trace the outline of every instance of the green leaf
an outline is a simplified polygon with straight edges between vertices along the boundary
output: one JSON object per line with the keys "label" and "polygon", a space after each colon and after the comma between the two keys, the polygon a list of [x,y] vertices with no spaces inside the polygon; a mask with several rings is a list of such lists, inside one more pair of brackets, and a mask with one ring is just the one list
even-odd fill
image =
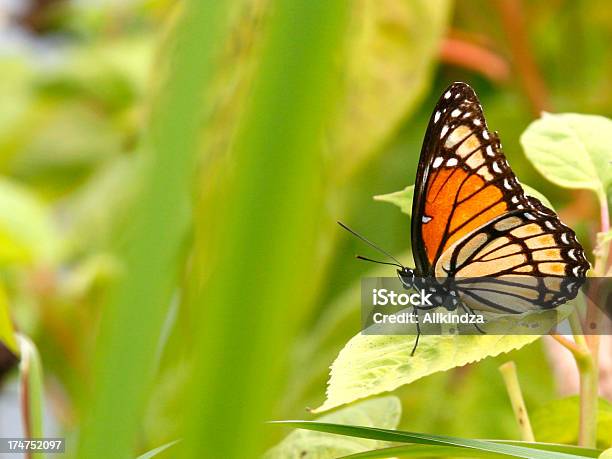
{"label": "green leaf", "polygon": [[[465,457],[466,452],[464,447],[444,446],[416,445],[405,445],[374,450],[343,457],[342,459],[371,459],[395,457]],[[601,454],[599,450],[584,448],[571,445],[566,445],[546,443],[529,443],[518,441],[490,440],[495,443],[521,446],[548,451],[557,452],[576,455],[580,457],[584,457],[597,458]],[[507,457],[513,457],[505,454],[486,452],[488,451],[471,450],[469,453],[470,457],[496,458]]]}
{"label": "green leaf", "polygon": [[9,350],[15,355],[19,355],[19,349],[15,337],[14,330],[9,311],[9,303],[3,283],[0,283],[0,341],[4,343]]}
{"label": "green leaf", "polygon": [[[331,459],[343,455],[366,451],[372,448],[379,448],[389,445],[385,442],[356,438],[349,438],[318,432],[299,430],[295,430],[277,445],[271,449],[264,455],[264,459],[306,458],[311,459]],[[339,424],[350,424],[357,423],[371,427],[394,428],[398,425],[401,415],[401,403],[396,396],[387,396],[364,401],[319,418],[320,422]]]}
{"label": "green leaf", "polygon": [[347,35],[347,53],[343,79],[344,98],[335,123],[331,128],[330,149],[336,161],[332,170],[338,177],[345,177],[369,160],[380,148],[381,144],[395,131],[403,119],[417,107],[431,83],[430,75],[439,52],[440,42],[445,32],[450,15],[452,2],[448,0],[432,2],[425,0],[381,0],[374,2],[361,0],[351,2],[351,19]]}
{"label": "green leaf", "polygon": [[612,448],[605,450],[599,457],[599,459],[612,459]]}
{"label": "green leaf", "polygon": [[387,202],[395,205],[399,207],[402,212],[410,216],[412,211],[412,203],[414,195],[414,185],[411,185],[400,191],[394,192],[387,194],[374,196],[374,200],[378,201]]}
{"label": "green leaf", "polygon": [[[535,410],[532,410],[531,417],[532,425],[536,438],[542,441],[552,441],[571,444],[577,442],[578,438],[579,407],[580,401],[578,396],[573,396],[553,401],[544,405]],[[598,433],[597,437],[598,443],[603,446],[608,446],[610,442],[610,434],[612,431],[612,404],[601,397],[598,406]]]}
{"label": "green leaf", "polygon": [[[414,185],[410,185],[404,189],[399,191],[387,194],[374,196],[374,200],[384,202],[388,202],[399,207],[402,212],[410,216],[411,216],[412,206],[412,202],[414,194]],[[549,200],[541,193],[528,185],[522,185],[526,195],[538,198],[543,204],[552,209],[553,207]]]}
{"label": "green leaf", "polygon": [[605,199],[605,192],[612,183],[612,169],[609,162],[612,157],[612,120],[601,116],[568,113],[564,114],[552,114],[544,113],[541,118],[533,122],[522,135],[520,140],[527,156],[541,174],[549,180],[563,187],[570,188],[591,189]]}
{"label": "green leaf", "polygon": [[530,186],[523,184],[521,184],[522,187],[526,195],[534,197],[540,200],[544,205],[553,210],[554,210],[554,208],[552,204],[548,199],[548,198],[538,191]]}
{"label": "green leaf", "polygon": [[170,442],[158,447],[143,454],[137,457],[137,459],[150,459],[156,456],[162,452],[173,446],[179,442],[181,440],[177,440]]}
{"label": "green leaf", "polygon": [[58,250],[58,238],[52,223],[50,214],[48,209],[41,200],[26,188],[8,179],[0,179],[0,264],[17,263],[50,263],[56,258]]}
{"label": "green leaf", "polygon": [[416,336],[400,335],[369,335],[357,334],[345,345],[332,365],[325,402],[313,412],[322,412],[358,399],[392,390],[428,375],[481,360],[490,356],[494,356],[520,348],[538,339],[539,335],[512,335],[506,336],[484,335],[422,335],[415,356],[410,355]]}
{"label": "green leaf", "polygon": [[[334,424],[311,421],[279,421],[278,424],[293,426],[304,429],[362,438],[367,438],[382,441],[405,443],[415,443],[420,445],[461,447],[465,449],[465,454],[470,455],[473,450],[478,451],[501,454],[510,457],[516,457],[528,459],[575,459],[594,456],[590,455],[583,455],[554,451],[548,451],[534,447],[528,447],[529,443],[522,443],[520,447],[514,444],[500,443],[495,441],[470,439],[439,435],[417,433],[359,426]],[[588,454],[592,454],[592,450],[587,450]]]}

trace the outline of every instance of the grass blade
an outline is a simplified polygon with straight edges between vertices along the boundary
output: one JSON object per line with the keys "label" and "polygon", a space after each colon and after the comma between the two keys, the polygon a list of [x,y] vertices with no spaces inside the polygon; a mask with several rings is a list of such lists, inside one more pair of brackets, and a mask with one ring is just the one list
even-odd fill
{"label": "grass blade", "polygon": [[575,454],[549,451],[523,446],[517,446],[513,444],[503,444],[490,441],[460,438],[447,436],[397,431],[383,429],[306,421],[280,421],[276,423],[293,427],[359,437],[393,442],[414,443],[422,445],[452,447],[461,447],[467,449],[499,454],[526,459],[575,459],[587,457],[593,457]]}
{"label": "grass blade", "polygon": [[408,445],[404,446],[386,448],[345,456],[337,459],[385,459],[393,457],[458,457],[465,458],[467,454],[472,458],[507,458],[515,456],[505,454],[488,452],[489,451],[474,450],[466,451],[465,447],[442,446],[420,445]]}
{"label": "grass blade", "polygon": [[136,459],[150,459],[156,456],[171,447],[177,444],[180,440],[177,440],[170,442],[153,449],[137,457]]}
{"label": "grass blade", "polygon": [[[240,129],[230,154],[232,167],[222,167],[221,184],[214,190],[220,197],[214,200],[207,196],[198,219],[204,248],[197,256],[197,263],[208,275],[193,279],[192,284],[205,280],[200,292],[194,293],[193,309],[198,315],[193,321],[197,341],[194,347],[195,368],[187,404],[192,407],[184,448],[186,457],[234,458],[257,457],[264,447],[264,420],[270,418],[278,397],[283,368],[300,321],[312,300],[311,280],[317,265],[317,233],[324,209],[324,130],[336,105],[338,60],[350,2],[280,0],[272,3],[258,71]],[[240,440],[236,441],[236,432],[240,432]]]}
{"label": "grass blade", "polygon": [[138,204],[134,210],[129,242],[124,252],[124,275],[111,296],[103,314],[92,381],[94,385],[85,409],[86,413],[78,447],[78,456],[87,459],[125,458],[132,457],[132,449],[155,365],[156,353],[150,350],[156,348],[179,266],[178,253],[186,232],[186,213],[190,206],[191,185],[195,176],[196,156],[203,112],[205,88],[211,76],[217,47],[221,45],[227,22],[226,9],[228,1],[191,1],[181,3],[181,14],[171,42],[173,52],[161,68],[168,73],[158,72],[164,77],[145,137],[145,144],[151,151]]}
{"label": "grass blade", "polygon": [[[430,457],[434,456],[447,457],[465,457],[467,450],[463,447],[419,445],[418,445],[406,445],[394,447],[384,448],[346,456],[340,459],[374,459],[378,458],[383,459],[391,457]],[[570,445],[539,443],[530,443],[515,441],[491,440],[491,442],[519,446],[524,446],[530,448],[575,455],[579,457],[592,458],[598,458],[602,451]],[[468,454],[472,457],[515,457],[510,455],[485,451],[474,450],[470,450]]]}

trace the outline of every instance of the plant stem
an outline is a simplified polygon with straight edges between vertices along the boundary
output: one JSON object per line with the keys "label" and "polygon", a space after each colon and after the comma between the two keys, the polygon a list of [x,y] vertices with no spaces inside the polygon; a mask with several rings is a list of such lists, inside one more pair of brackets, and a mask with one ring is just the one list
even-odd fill
{"label": "plant stem", "polygon": [[494,52],[478,44],[463,38],[450,36],[444,39],[440,52],[440,58],[443,62],[448,63],[474,71],[483,75],[492,81],[498,83],[502,83],[508,80],[510,71],[509,65],[506,60]]}
{"label": "plant stem", "polygon": [[573,353],[579,373],[580,389],[579,435],[578,442],[580,446],[593,448],[596,444],[597,432],[598,392],[598,364],[592,348],[585,338],[584,332],[576,309],[570,316],[569,321],[574,337],[579,352]]}
{"label": "plant stem", "polygon": [[511,403],[521,434],[521,439],[524,441],[534,442],[535,438],[532,429],[518,380],[515,362],[511,361],[503,364],[499,368],[505,383]]}
{"label": "plant stem", "polygon": [[579,358],[583,352],[582,349],[577,346],[576,343],[568,339],[561,335],[551,335],[552,338],[560,344],[570,351],[575,358]]}
{"label": "plant stem", "polygon": [[580,446],[592,448],[596,447],[597,431],[598,393],[598,380],[599,374],[596,362],[590,352],[582,358],[576,360],[578,366],[580,377],[580,417],[579,438],[578,442]]}
{"label": "plant stem", "polygon": [[[579,445],[587,447],[594,447],[596,443],[599,385],[599,359],[600,337],[596,328],[595,328],[593,333],[588,336],[586,340],[581,336],[585,343],[581,345],[587,352],[581,357],[576,358],[577,365],[580,373],[580,416]],[[597,245],[595,249],[595,264],[593,268],[593,275],[600,277],[605,275],[610,246],[609,242],[604,242],[598,238]],[[610,229],[609,210],[606,195],[602,192],[599,197],[601,212],[601,223],[600,234],[605,235]],[[590,328],[591,324],[596,327],[600,321],[600,311],[587,297],[587,323]]]}
{"label": "plant stem", "polygon": [[[42,367],[39,355],[35,345],[29,338],[24,335],[18,334],[17,337],[20,347],[21,360],[19,364],[21,384],[21,401],[24,435],[28,439],[43,437],[43,423],[42,419],[43,407],[43,384]],[[28,452],[26,455],[27,459],[32,459],[43,458],[42,454],[38,453]]]}

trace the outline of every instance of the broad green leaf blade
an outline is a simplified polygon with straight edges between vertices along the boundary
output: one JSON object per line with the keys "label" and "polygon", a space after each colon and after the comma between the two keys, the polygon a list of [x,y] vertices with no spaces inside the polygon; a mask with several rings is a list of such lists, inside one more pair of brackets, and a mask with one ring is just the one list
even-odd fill
{"label": "broad green leaf blade", "polygon": [[177,444],[180,440],[176,440],[153,449],[137,457],[137,459],[150,459],[156,456],[171,447]]}
{"label": "broad green leaf blade", "polygon": [[[299,429],[292,432],[276,446],[271,449],[264,455],[264,459],[281,459],[304,456],[314,459],[332,459],[344,455],[365,451],[372,448],[380,448],[386,446],[387,442],[357,438],[358,437],[348,438],[330,434]],[[388,396],[364,401],[337,411],[322,417],[317,421],[338,424],[354,424],[365,425],[370,427],[393,428],[397,427],[401,416],[401,403],[396,396]]]}
{"label": "broad green leaf blade", "polygon": [[367,335],[357,334],[345,345],[332,365],[325,402],[313,412],[322,412],[350,402],[354,400],[392,390],[433,373],[461,366],[520,348],[538,339],[539,335],[513,335],[505,336],[483,335],[422,335],[415,356],[410,355],[416,336],[398,335]]}
{"label": "broad green leaf blade", "polygon": [[[579,407],[580,403],[578,395],[565,398],[553,401],[538,408],[532,411],[531,415],[532,425],[536,438],[543,441],[553,441],[571,444],[577,442],[578,437]],[[609,446],[612,430],[612,404],[601,397],[598,404],[598,434],[597,436],[598,444],[605,446]]]}
{"label": "broad green leaf blade", "polygon": [[442,435],[425,434],[368,427],[327,423],[312,421],[280,421],[276,423],[305,429],[363,438],[373,439],[383,441],[405,443],[415,443],[421,445],[462,447],[467,449],[466,454],[469,456],[471,450],[503,454],[513,457],[529,459],[577,459],[591,456],[582,456],[575,454],[548,451],[509,444],[503,444],[491,441],[461,438]]}
{"label": "broad green leaf blade", "polygon": [[[399,207],[402,212],[410,216],[411,216],[413,196],[414,196],[414,185],[410,185],[404,189],[399,191],[381,195],[374,196],[374,200],[391,203]],[[549,200],[541,193],[528,185],[521,185],[528,196],[532,196],[538,198],[543,204],[552,209],[553,207]]]}
{"label": "broad green leaf blade", "polygon": [[376,1],[358,0],[352,2],[349,29],[346,35],[347,54],[343,80],[344,97],[335,123],[331,126],[330,151],[336,161],[332,171],[337,177],[346,178],[379,151],[381,146],[399,125],[401,121],[415,109],[431,83],[430,75],[438,55],[440,42],[444,35],[450,15],[452,2],[448,0],[440,0],[433,2],[426,0],[380,0]]}
{"label": "broad green leaf blade", "polygon": [[9,311],[9,303],[3,283],[0,283],[0,341],[4,343],[9,350],[15,355],[19,355],[19,348],[16,341],[12,322]]}
{"label": "broad green leaf blade", "polygon": [[605,191],[612,183],[612,169],[609,164],[612,159],[612,120],[601,116],[568,113],[564,114],[552,114],[544,113],[542,117],[532,123],[522,135],[520,140],[527,156],[541,174],[549,180],[561,186],[568,188],[592,189],[605,198]]}

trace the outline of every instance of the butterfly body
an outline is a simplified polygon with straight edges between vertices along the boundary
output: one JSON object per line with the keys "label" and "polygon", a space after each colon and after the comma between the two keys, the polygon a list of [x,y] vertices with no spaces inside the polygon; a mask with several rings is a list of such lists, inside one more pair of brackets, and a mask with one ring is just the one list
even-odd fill
{"label": "butterfly body", "polygon": [[[461,301],[441,304],[448,309],[454,309],[459,304],[469,308],[502,312],[519,313],[527,310],[552,308],[575,296],[590,266],[573,231],[561,222],[555,212],[545,206],[536,198],[527,196],[505,158],[497,133],[488,129],[481,106],[472,88],[464,83],[453,83],[442,95],[432,114],[425,136],[418,166],[412,210],[412,244],[416,269],[402,268],[397,272],[405,287],[419,283],[444,295],[459,296]],[[487,278],[486,285],[475,285],[473,278]],[[489,278],[495,279],[495,285],[490,285]],[[499,291],[505,291],[505,296],[499,297]]]}

